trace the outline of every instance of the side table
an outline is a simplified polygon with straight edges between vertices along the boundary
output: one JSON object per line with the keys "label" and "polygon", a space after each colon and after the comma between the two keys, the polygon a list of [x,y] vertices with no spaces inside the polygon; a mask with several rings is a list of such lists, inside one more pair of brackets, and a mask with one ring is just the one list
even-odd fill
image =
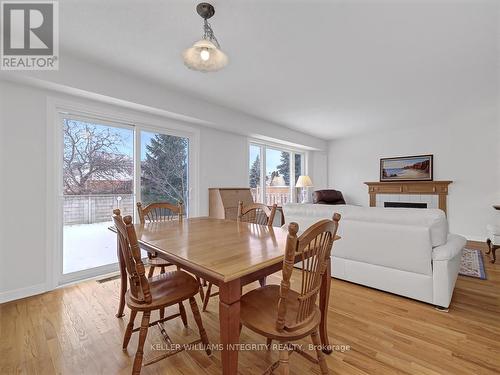
{"label": "side table", "polygon": [[[492,253],[492,258],[491,263],[495,263],[496,259],[496,251],[500,246],[500,225],[491,224],[487,226],[487,229],[488,237],[486,241],[486,242],[488,246],[488,251],[485,253],[488,254]],[[494,205],[493,208],[497,210],[500,210],[500,205]]]}

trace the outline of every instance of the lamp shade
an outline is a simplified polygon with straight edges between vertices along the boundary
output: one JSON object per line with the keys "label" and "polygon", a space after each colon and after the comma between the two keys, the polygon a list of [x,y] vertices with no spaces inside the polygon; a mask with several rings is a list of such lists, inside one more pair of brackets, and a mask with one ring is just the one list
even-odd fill
{"label": "lamp shade", "polygon": [[283,176],[276,176],[272,179],[271,184],[271,186],[286,186],[286,184],[285,180]]}
{"label": "lamp shade", "polygon": [[300,175],[297,181],[296,186],[297,187],[303,188],[308,187],[312,187],[313,185],[311,180],[309,176],[305,175]]}
{"label": "lamp shade", "polygon": [[228,64],[228,60],[227,55],[223,52],[212,42],[206,39],[201,39],[193,44],[193,46],[183,51],[183,56],[184,64],[191,69],[203,72],[213,72],[221,69]]}

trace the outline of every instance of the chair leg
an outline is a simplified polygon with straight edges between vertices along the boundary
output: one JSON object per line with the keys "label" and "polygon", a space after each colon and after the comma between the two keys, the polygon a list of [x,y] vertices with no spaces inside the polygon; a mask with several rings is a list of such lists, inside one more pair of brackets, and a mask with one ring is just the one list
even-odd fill
{"label": "chair leg", "polygon": [[125,334],[124,335],[123,344],[122,346],[124,351],[127,347],[131,337],[134,324],[134,321],[137,314],[137,310],[131,310],[129,322],[126,328]]}
{"label": "chair leg", "polygon": [[203,283],[200,277],[196,276],[196,280],[198,281],[199,285],[199,291],[202,303],[204,300],[205,295],[204,294]]}
{"label": "chair leg", "polygon": [[205,348],[207,355],[211,355],[211,350],[209,347],[209,343],[207,335],[202,323],[202,319],[195,299],[194,297],[190,297],[189,299],[190,305],[193,315],[194,318],[199,331],[200,338]]}
{"label": "chair leg", "polygon": [[155,266],[154,268],[154,266],[150,266],[149,269],[148,274],[148,278],[149,278],[153,277],[154,271]]}
{"label": "chair leg", "polygon": [[267,338],[266,340],[266,344],[267,350],[270,350],[271,348],[272,343],[272,339],[271,338]]}
{"label": "chair leg", "polygon": [[165,266],[163,266],[162,265],[160,274],[164,274],[165,272]]}
{"label": "chair leg", "polygon": [[495,245],[492,247],[492,251],[493,255],[492,253],[493,259],[492,258],[491,263],[495,263],[496,259],[496,251],[499,247]]}
{"label": "chair leg", "polygon": [[165,308],[161,308],[159,312],[160,319],[163,319],[165,316]]}
{"label": "chair leg", "polygon": [[132,375],[139,375],[141,371],[142,364],[143,358],[144,353],[143,352],[144,344],[146,339],[149,326],[150,318],[150,311],[144,311],[143,314],[140,328],[138,346],[133,365]]}
{"label": "chair leg", "polygon": [[186,328],[188,325],[186,311],[182,302],[180,302],[179,305],[179,310],[181,317],[183,323]]}
{"label": "chair leg", "polygon": [[317,354],[317,357],[321,372],[324,375],[330,374],[322,351],[321,342],[319,336],[317,328],[311,335],[311,338]]}
{"label": "chair leg", "polygon": [[279,352],[279,365],[281,369],[283,375],[289,375],[289,352],[287,347],[288,346],[283,343],[283,347]]}
{"label": "chair leg", "polygon": [[487,249],[486,254],[490,254],[491,252],[491,240],[488,238],[486,241],[487,247],[488,245],[488,251]]}
{"label": "chair leg", "polygon": [[205,312],[211,295],[212,284],[211,281],[208,285],[207,291],[204,298],[203,303],[202,311]]}
{"label": "chair leg", "polygon": [[117,318],[120,318],[124,316],[125,300],[125,296],[127,289],[127,277],[124,272],[121,275],[120,288],[119,297],[120,295],[119,306],[118,311],[116,315]]}
{"label": "chair leg", "polygon": [[265,277],[261,279],[259,279],[259,283],[261,287],[267,286],[266,285],[266,277]]}

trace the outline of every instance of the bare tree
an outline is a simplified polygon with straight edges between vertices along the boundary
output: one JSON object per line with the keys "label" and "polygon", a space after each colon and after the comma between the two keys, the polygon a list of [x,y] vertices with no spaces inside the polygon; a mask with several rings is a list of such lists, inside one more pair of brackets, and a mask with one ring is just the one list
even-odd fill
{"label": "bare tree", "polygon": [[[116,189],[127,190],[131,193],[132,186],[133,162],[131,157],[120,151],[119,146],[123,145],[123,138],[121,134],[107,127],[98,126],[73,120],[66,120],[64,127],[64,172],[63,176],[65,194],[89,194],[96,193],[117,192]],[[123,190],[118,192],[125,193]],[[96,181],[101,183],[97,185]]]}

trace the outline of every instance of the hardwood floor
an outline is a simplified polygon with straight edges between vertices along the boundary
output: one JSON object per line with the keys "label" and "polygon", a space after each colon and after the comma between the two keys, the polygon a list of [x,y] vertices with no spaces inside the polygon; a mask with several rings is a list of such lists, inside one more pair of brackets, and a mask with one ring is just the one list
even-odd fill
{"label": "hardwood floor", "polygon": [[[500,264],[491,265],[485,254],[487,281],[459,276],[449,313],[436,311],[433,306],[349,283],[332,279],[329,313],[329,335],[332,344],[351,346],[347,352],[334,351],[326,360],[332,374],[498,374],[500,370]],[[127,352],[121,351],[121,344],[129,313],[126,308],[126,318],[118,319],[114,316],[118,301],[118,279],[101,284],[91,281],[44,294],[0,305],[0,374],[130,374],[137,341],[137,334],[133,335]],[[141,374],[220,374],[220,357],[217,351],[209,358],[201,349],[181,353],[144,368]],[[277,353],[251,350],[239,352],[239,368],[241,374],[259,374],[277,358]],[[167,322],[167,331],[175,343],[187,343],[197,338],[196,324],[188,312],[189,328],[185,330],[180,319]],[[212,298],[206,312],[201,315],[211,343],[218,343],[218,298]],[[295,353],[290,360],[292,374],[319,374],[319,368]],[[158,328],[152,327],[145,346],[146,359],[164,352],[152,349],[154,345],[164,346]],[[243,328],[241,343],[265,343],[265,339]],[[470,247],[486,249],[485,243],[469,243]],[[268,283],[279,283],[279,275],[268,277]]]}

